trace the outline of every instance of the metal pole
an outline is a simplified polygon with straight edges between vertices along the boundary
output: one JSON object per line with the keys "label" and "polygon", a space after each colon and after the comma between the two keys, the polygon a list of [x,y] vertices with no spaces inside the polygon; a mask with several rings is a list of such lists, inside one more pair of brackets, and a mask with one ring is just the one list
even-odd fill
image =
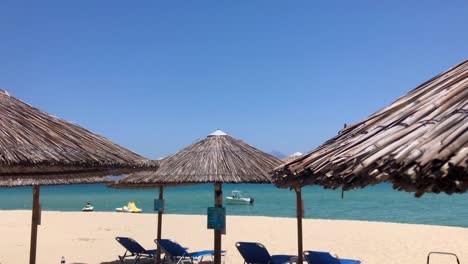
{"label": "metal pole", "polygon": [[303,248],[302,227],[303,209],[303,205],[301,195],[301,187],[300,189],[299,187],[295,189],[296,193],[296,199],[297,219],[297,225],[298,245],[298,259],[297,264],[302,264],[303,262]]}
{"label": "metal pole", "polygon": [[34,186],[33,189],[33,201],[32,216],[31,231],[30,252],[30,257],[29,262],[30,264],[34,264],[36,263],[36,259],[37,237],[38,221],[39,217],[39,203],[40,187],[38,186]]}
{"label": "metal pole", "polygon": [[[220,230],[214,230],[214,248],[215,252],[214,259],[214,264],[221,264],[221,245],[222,231]],[[222,184],[220,183],[215,183],[214,187],[215,203],[215,207],[222,207],[223,200],[222,191]]]}
{"label": "metal pole", "polygon": [[[157,238],[158,242],[161,238],[162,228],[162,217],[163,211],[160,209],[158,212],[158,223]],[[157,245],[157,252],[156,259],[156,263],[161,263],[161,249],[159,243]],[[162,184],[159,188],[159,199],[162,200],[163,200],[163,188]]]}

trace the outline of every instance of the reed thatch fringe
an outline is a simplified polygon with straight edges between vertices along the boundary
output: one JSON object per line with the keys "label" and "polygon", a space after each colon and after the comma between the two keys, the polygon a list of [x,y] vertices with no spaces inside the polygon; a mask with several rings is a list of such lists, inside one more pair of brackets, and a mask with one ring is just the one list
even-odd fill
{"label": "reed thatch fringe", "polygon": [[[42,111],[29,105],[10,95],[5,90],[0,90],[0,178],[7,176],[14,176],[23,177],[28,176],[35,177],[41,174],[57,177],[63,173],[63,177],[59,182],[64,185],[71,177],[87,176],[91,177],[100,174],[108,175],[112,173],[121,174],[155,167],[156,164],[116,144],[77,125],[72,124]],[[25,185],[40,184],[39,182],[26,180]],[[46,185],[52,181],[43,180]]]}
{"label": "reed thatch fringe", "polygon": [[32,176],[30,175],[21,177],[15,176],[6,176],[0,177],[0,187],[12,187],[29,186],[52,185],[78,184],[88,184],[105,183],[109,184],[115,181],[107,177],[103,177],[80,175],[79,176],[72,174],[67,176],[65,173],[60,175],[36,175]]}
{"label": "reed thatch fringe", "polygon": [[211,135],[206,138],[191,145],[168,157],[161,160],[159,169],[155,171],[140,172],[127,175],[111,187],[118,188],[132,188],[156,187],[160,185],[176,185],[206,183],[271,183],[269,173],[275,166],[282,164],[280,160],[249,145],[228,135],[222,135]]}
{"label": "reed thatch fringe", "polygon": [[333,189],[341,187],[345,189],[357,188],[386,181],[392,182],[395,189],[416,192],[417,197],[427,192],[445,192],[449,194],[467,192],[468,186],[468,60],[424,83],[386,107],[360,122],[345,128],[339,134],[316,149],[275,169],[273,179],[278,187],[295,187],[313,184],[317,184]]}

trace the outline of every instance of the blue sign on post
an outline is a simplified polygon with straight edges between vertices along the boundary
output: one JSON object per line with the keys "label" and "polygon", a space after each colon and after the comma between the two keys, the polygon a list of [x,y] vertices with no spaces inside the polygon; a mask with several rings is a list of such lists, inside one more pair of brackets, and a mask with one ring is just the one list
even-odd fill
{"label": "blue sign on post", "polygon": [[155,199],[154,202],[154,211],[160,212],[163,213],[165,208],[165,200],[163,199]]}
{"label": "blue sign on post", "polygon": [[207,217],[208,215],[207,223],[208,229],[220,230],[224,232],[222,233],[225,234],[226,226],[226,211],[225,207],[209,207],[207,211]]}

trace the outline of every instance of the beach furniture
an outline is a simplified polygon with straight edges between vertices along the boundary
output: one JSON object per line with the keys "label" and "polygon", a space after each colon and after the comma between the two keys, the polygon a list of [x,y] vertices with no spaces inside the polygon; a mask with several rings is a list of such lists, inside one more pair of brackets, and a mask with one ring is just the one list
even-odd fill
{"label": "beach furniture", "polygon": [[253,242],[237,242],[236,247],[240,253],[244,260],[244,264],[279,264],[295,262],[298,258],[296,256],[288,255],[270,255],[265,246],[259,243]]}
{"label": "beach furniture", "polygon": [[430,262],[430,256],[433,255],[444,255],[451,256],[455,257],[455,259],[457,263],[458,264],[460,264],[460,261],[457,255],[453,253],[447,252],[429,252],[427,258],[427,264],[431,263]]}
{"label": "beach furniture", "polygon": [[[161,239],[159,240],[155,239],[155,243],[159,245],[162,251],[165,255],[163,260],[169,260],[176,263],[182,263],[186,262],[195,263],[201,262],[205,256],[209,256],[214,257],[214,250],[206,250],[194,252],[188,252],[186,248],[182,247],[179,243],[168,239]],[[221,251],[223,257],[225,255],[225,251]]]}
{"label": "beach furniture", "polygon": [[154,258],[156,254],[156,250],[147,250],[142,247],[138,242],[131,238],[125,237],[116,237],[117,242],[119,242],[126,250],[123,256],[118,256],[120,263],[124,263],[125,258],[131,257],[135,257],[133,264],[134,262],[134,264],[139,263],[140,263],[140,259],[141,257],[145,257]]}
{"label": "beach furniture", "polygon": [[0,166],[1,170],[0,187],[7,187],[32,186],[32,212],[29,255],[29,264],[36,264],[36,258],[38,231],[41,221],[40,192],[41,186],[50,185],[107,183],[114,181],[103,177],[107,175],[118,175],[159,167],[155,163],[75,124],[67,122],[30,105],[0,89],[0,129],[1,133],[0,156]]}
{"label": "beach furniture", "polygon": [[467,77],[468,67],[468,59],[427,81],[392,103],[363,120],[349,126],[345,126],[337,135],[318,147],[295,159],[278,166],[270,173],[272,181],[277,187],[295,189],[296,195],[298,246],[298,262],[301,263],[303,247],[302,234],[303,202],[300,189],[307,185],[320,185],[326,188],[335,189],[342,188],[342,197],[344,191],[390,181],[395,189],[401,191],[414,192],[417,198],[426,193],[465,193],[468,189],[468,184],[466,179],[467,163],[466,155],[467,145],[465,134],[466,130],[466,107],[468,99],[465,93],[468,87]]}
{"label": "beach furniture", "polygon": [[308,264],[359,264],[362,262],[358,260],[342,259],[332,256],[329,252],[311,251],[304,251],[304,257]]}

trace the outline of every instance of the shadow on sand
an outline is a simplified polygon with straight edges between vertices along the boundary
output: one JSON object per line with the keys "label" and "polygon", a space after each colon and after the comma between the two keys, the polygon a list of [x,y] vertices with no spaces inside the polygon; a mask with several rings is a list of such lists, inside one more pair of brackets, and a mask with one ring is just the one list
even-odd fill
{"label": "shadow on sand", "polygon": [[[145,258],[147,259],[140,259],[140,262],[138,263],[145,264],[153,264],[155,263],[153,259],[149,259]],[[106,261],[99,263],[102,264],[121,264],[120,260],[115,260],[111,261]],[[123,262],[125,264],[130,264],[134,263],[134,259],[128,259]]]}
{"label": "shadow on sand", "polygon": [[[140,259],[140,262],[138,263],[145,264],[154,264],[154,260],[152,259]],[[120,260],[115,260],[111,261],[106,261],[99,263],[102,264],[121,264]],[[134,263],[134,259],[129,259],[122,262],[125,264],[130,264]]]}
{"label": "shadow on sand", "polygon": [[[140,259],[140,263],[143,264],[153,264],[155,260],[151,259]],[[112,260],[114,261],[108,261],[102,262],[99,264],[119,264],[121,263],[120,260]],[[204,260],[201,262],[197,262],[200,264],[211,264],[214,262],[210,260]],[[134,263],[134,259],[129,259],[122,262],[125,264],[130,264]],[[170,264],[171,262],[166,261],[165,264]],[[71,263],[74,264],[86,264],[84,263]]]}

